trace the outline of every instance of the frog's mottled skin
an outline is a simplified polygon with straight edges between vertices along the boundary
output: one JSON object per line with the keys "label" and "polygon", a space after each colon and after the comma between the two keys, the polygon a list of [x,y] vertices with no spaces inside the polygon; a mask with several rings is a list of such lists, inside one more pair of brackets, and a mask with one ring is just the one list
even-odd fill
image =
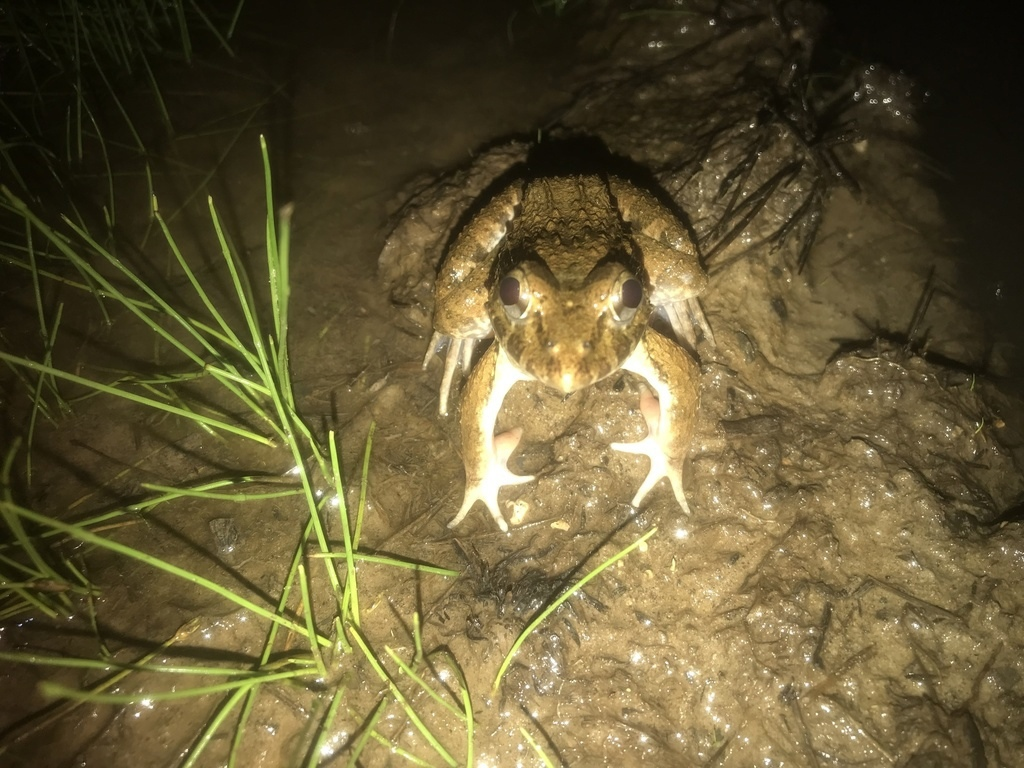
{"label": "frog's mottled skin", "polygon": [[695,342],[695,326],[710,340],[711,332],[696,298],[708,284],[689,233],[676,217],[648,193],[619,178],[586,175],[545,178],[511,185],[485,205],[456,238],[440,269],[435,288],[434,332],[424,364],[447,343],[445,369],[440,392],[440,413],[445,415],[455,368],[468,369],[475,344],[493,335],[496,339],[470,373],[461,403],[461,429],[467,488],[462,507],[449,526],[461,523],[477,500],[484,502],[499,528],[509,530],[496,502],[500,487],[533,480],[510,472],[506,463],[522,436],[519,428],[494,436],[497,416],[507,391],[518,381],[536,380],[565,393],[578,391],[622,369],[644,377],[655,392],[643,391],[640,406],[650,434],[638,443],[612,443],[614,450],[646,454],[651,460],[650,472],[631,502],[636,507],[659,480],[666,476],[683,511],[689,513],[682,486],[682,467],[687,454],[699,398],[699,368],[685,351],[648,326],[652,311],[664,311],[677,335]]}

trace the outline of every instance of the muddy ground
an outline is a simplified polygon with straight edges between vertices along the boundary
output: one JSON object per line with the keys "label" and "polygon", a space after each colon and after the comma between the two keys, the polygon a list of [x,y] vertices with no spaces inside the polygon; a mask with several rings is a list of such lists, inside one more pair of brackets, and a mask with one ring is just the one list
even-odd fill
{"label": "muddy ground", "polygon": [[[519,729],[525,728],[558,764],[1014,766],[1024,745],[1024,639],[1019,592],[1024,562],[1019,404],[1001,376],[1012,370],[1012,346],[995,344],[952,252],[957,230],[939,203],[934,166],[918,147],[922,94],[909,77],[881,66],[814,57],[824,17],[813,4],[745,2],[684,12],[624,16],[615,4],[560,22],[478,10],[450,30],[422,10],[405,9],[395,17],[299,15],[290,53],[259,60],[264,80],[236,63],[217,80],[205,72],[173,94],[184,105],[199,86],[242,108],[257,102],[272,74],[288,70],[291,79],[257,114],[279,161],[279,194],[295,201],[292,359],[302,411],[319,432],[338,428],[354,492],[364,439],[375,422],[363,543],[368,548],[463,571],[458,579],[395,576],[394,570],[359,566],[365,633],[372,643],[411,653],[411,614],[421,612],[425,648],[445,648],[467,677],[476,715],[476,765],[540,765]],[[687,216],[712,279],[702,300],[716,340],[700,344],[702,404],[685,481],[692,517],[682,517],[666,485],[637,510],[628,504],[646,466],[608,447],[644,435],[637,379],[622,374],[566,399],[529,384],[512,390],[499,423],[525,428],[511,468],[539,479],[503,492],[504,510],[525,509],[525,521],[502,535],[481,507],[450,531],[464,489],[456,417],[437,417],[438,361],[420,369],[429,333],[433,271],[461,221],[500,176],[548,168],[553,147],[559,163],[603,163],[642,181]],[[80,514],[136,492],[141,481],[185,484],[236,467],[284,473],[288,457],[233,448],[122,406],[91,404],[50,437],[35,506]],[[300,504],[221,506],[200,502],[168,508],[116,533],[118,538],[273,601],[303,522]],[[177,653],[187,658],[244,659],[259,653],[265,628],[207,593],[110,556],[85,552],[92,579],[105,588],[97,609],[103,636],[118,653],[151,648],[197,617],[200,629]],[[88,708],[12,745],[10,765],[176,765],[218,704],[213,698],[197,703]],[[298,766],[326,703],[321,691],[279,687],[260,700],[245,765]],[[259,254],[263,232],[256,129],[240,140],[211,188],[248,251]],[[571,598],[526,642],[498,691],[490,689],[497,667],[522,627],[573,580],[656,527],[650,540]],[[370,669],[357,666],[342,677],[350,692],[321,764],[345,764],[347,747],[383,693]],[[149,350],[129,326],[82,322],[72,358],[96,371],[113,356],[140,366]],[[227,148],[206,130],[217,115],[195,114],[196,138],[180,138],[160,189],[171,200]],[[35,619],[4,630],[4,646],[96,652],[84,615],[58,626]],[[31,685],[53,671],[19,667],[6,671],[5,724],[42,705]],[[393,703],[375,726],[394,744],[437,761]],[[431,712],[444,744],[460,756],[463,726],[439,711]],[[199,215],[181,216],[198,255],[210,249]],[[373,743],[359,764],[400,765],[404,759]],[[229,552],[215,536],[228,518],[238,537]],[[227,745],[220,739],[201,763],[217,766]],[[132,679],[130,691],[162,683]]]}

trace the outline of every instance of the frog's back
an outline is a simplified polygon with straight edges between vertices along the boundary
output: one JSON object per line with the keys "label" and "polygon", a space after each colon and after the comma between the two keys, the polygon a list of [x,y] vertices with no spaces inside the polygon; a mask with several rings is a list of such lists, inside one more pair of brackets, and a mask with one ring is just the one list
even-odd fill
{"label": "frog's back", "polygon": [[509,234],[507,245],[520,258],[540,258],[560,282],[567,286],[581,283],[598,263],[604,260],[613,252],[629,250],[628,236],[611,196],[606,179],[595,175],[546,177],[529,182],[523,192],[520,214]]}

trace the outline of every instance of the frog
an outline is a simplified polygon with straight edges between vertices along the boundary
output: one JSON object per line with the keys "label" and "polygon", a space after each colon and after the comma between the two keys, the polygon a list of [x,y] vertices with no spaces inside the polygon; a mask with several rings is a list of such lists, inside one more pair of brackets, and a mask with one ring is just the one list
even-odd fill
{"label": "frog", "polygon": [[[655,312],[665,316],[673,334],[695,351],[699,341],[715,339],[698,298],[709,283],[692,236],[680,218],[647,189],[612,174],[579,174],[517,179],[485,202],[453,239],[440,264],[434,287],[433,331],[423,363],[424,370],[436,353],[445,359],[439,394],[439,414],[446,417],[455,374],[468,374],[462,393],[459,425],[466,479],[463,503],[448,527],[457,527],[480,501],[502,532],[510,530],[498,504],[499,489],[533,481],[534,475],[516,475],[507,466],[522,437],[521,427],[494,434],[504,397],[519,382],[536,381],[568,396],[622,371],[641,378],[639,407],[648,435],[639,441],[610,443],[612,450],[647,456],[651,467],[630,503],[637,508],[660,481],[667,478],[682,513],[691,514],[683,488],[683,466],[688,454],[700,397],[700,367],[688,351],[650,325]],[[493,341],[473,365],[476,347],[491,337]]]}

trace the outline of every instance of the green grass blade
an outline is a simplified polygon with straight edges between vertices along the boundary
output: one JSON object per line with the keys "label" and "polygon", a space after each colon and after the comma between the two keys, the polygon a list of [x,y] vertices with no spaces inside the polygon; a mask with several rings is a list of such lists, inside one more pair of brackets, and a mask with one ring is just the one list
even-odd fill
{"label": "green grass blade", "polygon": [[207,723],[200,735],[189,751],[187,759],[181,764],[181,768],[194,768],[202,754],[223,723],[231,713],[248,694],[252,690],[251,686],[236,690],[223,701],[212,718]]}
{"label": "green grass blade", "polygon": [[353,625],[349,625],[347,629],[367,660],[378,676],[388,687],[392,695],[400,705],[412,724],[423,737],[446,763],[454,768],[458,763],[452,756],[440,743],[413,708],[404,694],[384,668],[370,649],[360,630]]}
{"label": "green grass blade", "polygon": [[[305,548],[313,529],[313,522],[311,517],[307,522],[295,550],[289,570],[285,578],[276,610],[280,614],[285,612],[291,596],[292,588],[298,577],[298,570],[305,554]],[[235,768],[249,718],[255,706],[257,696],[260,690],[260,686],[255,686],[247,692],[246,700],[234,732],[228,757],[228,768]],[[269,628],[260,661],[260,667],[266,667],[273,654],[279,629],[279,624],[272,624]]]}
{"label": "green grass blade", "polygon": [[369,463],[375,429],[375,422],[371,421],[367,437],[364,451],[358,508],[355,529],[353,536],[353,546],[354,550],[358,550],[361,538],[363,520],[366,507],[366,498],[368,485]]}
{"label": "green grass blade", "polygon": [[34,538],[29,536],[25,530],[21,519],[12,508],[11,485],[11,470],[20,442],[16,437],[14,443],[8,451],[0,468],[0,486],[3,492],[3,500],[0,504],[0,517],[4,522],[7,532],[15,541],[19,550],[28,558],[34,570],[33,576],[37,579],[51,580],[59,582],[64,579],[41,554],[35,545]]}
{"label": "green grass blade", "polygon": [[214,481],[190,488],[172,487],[142,482],[141,487],[149,491],[160,493],[158,497],[128,506],[127,510],[135,512],[151,509],[159,504],[183,498],[198,498],[239,503],[297,496],[302,494],[302,490],[298,488],[260,493],[226,492],[228,493],[217,492],[214,488],[235,487],[248,483],[269,483],[273,478],[257,476],[247,476],[239,478]]}
{"label": "green grass blade", "polygon": [[[208,205],[211,219],[221,250],[223,260],[228,269],[231,280],[250,335],[258,364],[251,366],[262,375],[267,375],[271,369],[268,362],[261,329],[255,313],[256,304],[247,278],[238,268],[234,251],[227,239],[212,197],[208,197]],[[238,343],[239,348],[244,348],[244,344]],[[270,387],[270,381],[264,381]]]}
{"label": "green grass blade", "polygon": [[450,673],[458,684],[462,705],[463,719],[466,724],[466,756],[465,765],[469,766],[473,765],[473,758],[475,731],[475,720],[469,687],[465,674],[451,653],[445,647],[430,653],[428,660],[439,679],[447,686],[448,682],[437,669],[436,658],[440,658],[449,668]]}
{"label": "green grass blade", "polygon": [[[176,241],[159,211],[156,198],[152,198],[152,213],[165,238],[168,245],[193,289],[209,313],[214,318],[222,333],[221,339],[227,342],[230,348],[245,358],[250,368],[259,370],[259,361],[240,340],[212,300],[184,257]],[[200,338],[209,353],[217,354],[217,348],[205,339]],[[163,310],[166,303],[160,297],[151,297]],[[172,310],[169,314],[173,317],[177,317],[177,312]]]}
{"label": "green grass blade", "polygon": [[462,721],[466,721],[466,714],[455,705],[445,699],[406,663],[398,655],[391,647],[385,645],[385,651],[391,658],[403,673],[416,683],[430,698],[449,712]]}
{"label": "green grass blade", "polygon": [[492,686],[492,692],[496,693],[502,678],[515,655],[526,640],[556,609],[577,591],[606,569],[625,557],[631,552],[642,545],[658,531],[656,526],[638,539],[603,562],[568,588],[536,617],[521,633],[508,652],[499,668]]}
{"label": "green grass blade", "polygon": [[0,351],[0,360],[40,373],[45,374],[77,384],[103,393],[135,402],[145,406],[179,416],[201,424],[205,424],[216,429],[243,437],[272,448],[275,444],[273,440],[249,430],[223,421],[130,392],[130,391],[113,387],[26,359],[17,357]]}
{"label": "green grass blade", "polygon": [[345,686],[339,686],[334,693],[322,723],[306,764],[307,768],[316,768],[324,756],[324,749],[339,708],[345,697],[346,690]]}
{"label": "green grass blade", "polygon": [[232,693],[240,690],[244,692],[254,686],[280,681],[309,677],[315,673],[312,669],[298,668],[279,672],[264,673],[260,672],[255,673],[249,678],[229,681],[211,685],[162,691],[148,691],[119,694],[98,692],[73,688],[50,681],[41,682],[39,688],[41,694],[49,698],[61,698],[98,704],[130,705],[145,701],[176,701],[214,694]]}
{"label": "green grass blade", "polygon": [[396,745],[385,736],[376,731],[371,731],[370,736],[389,751],[411,764],[423,768],[434,768],[431,763],[414,755],[406,750]]}
{"label": "green grass blade", "polygon": [[[304,627],[289,619],[241,596],[202,576],[118,542],[97,535],[74,525],[70,525],[11,503],[5,501],[0,503],[4,510],[11,512],[38,525],[55,529],[74,539],[103,548],[121,555],[140,561],[204,588],[227,599],[240,607],[303,636],[307,633]],[[329,648],[330,643],[327,639],[317,636],[317,642]]]}
{"label": "green grass blade", "polygon": [[520,727],[520,733],[541,760],[545,768],[557,768],[555,762],[549,757],[541,746],[524,727]]}
{"label": "green grass blade", "polygon": [[346,764],[346,768],[355,768],[360,765],[360,758],[367,743],[373,734],[377,723],[386,710],[387,700],[382,698],[366,720],[361,733],[353,745],[349,759]]}
{"label": "green grass blade", "polygon": [[[47,710],[39,717],[12,731],[8,731],[0,741],[0,754],[7,747],[39,731],[74,711],[83,701],[67,701],[53,710]],[[198,619],[193,619],[180,627],[173,636],[154,650],[135,661],[133,665],[145,666],[162,652],[177,643],[186,640],[200,628]],[[135,670],[126,669],[114,673],[95,684],[88,691],[99,692],[104,691],[117,684]],[[15,657],[20,654],[8,654]]]}
{"label": "green grass blade", "polygon": [[233,37],[239,19],[245,4],[245,0],[239,0],[236,6],[230,22],[227,29],[225,37],[229,39]]}
{"label": "green grass blade", "polygon": [[188,24],[183,6],[181,0],[177,0],[171,4],[174,8],[178,25],[178,30],[180,37],[181,49],[186,62],[191,64],[192,56],[192,47]]}
{"label": "green grass blade", "polygon": [[[287,400],[292,401],[292,396],[288,344],[288,325],[290,290],[289,286],[291,217],[293,212],[293,206],[289,204],[283,207],[280,213],[280,224],[281,228],[280,241],[273,247],[268,247],[268,251],[271,273],[270,282],[276,337],[279,343],[276,356],[277,376],[285,393]],[[268,212],[268,221],[273,221],[273,216]]]}
{"label": "green grass blade", "polygon": [[[346,501],[342,484],[336,437],[334,430],[330,430],[328,437],[332,475],[334,482],[334,492],[337,499],[340,523],[343,535],[344,556],[346,563],[346,578],[341,613],[343,620],[352,622],[358,626],[360,622],[359,606],[354,554],[354,550]],[[328,554],[333,557],[333,552]]]}
{"label": "green grass blade", "polygon": [[[364,552],[353,552],[352,559],[357,562],[364,562],[411,570],[418,573],[437,575],[445,577],[456,578],[461,575],[460,571],[398,558],[394,556],[387,556]],[[349,557],[346,553],[329,552],[331,553],[314,553],[309,556],[312,558],[340,559]]]}
{"label": "green grass blade", "polygon": [[[62,406],[67,407],[53,378],[40,375],[36,381],[31,400],[32,404],[26,434],[26,447],[25,476],[26,484],[30,484],[32,477],[32,457],[36,424],[39,415],[47,413],[43,396],[43,389],[48,384]],[[56,344],[56,338],[63,314],[64,303],[60,303],[57,307],[51,332],[46,338],[46,343],[43,359],[45,365],[52,365],[52,352]]]}
{"label": "green grass blade", "polygon": [[300,561],[298,569],[299,582],[304,609],[303,614],[306,624],[306,635],[310,640],[310,647],[320,679],[327,679],[327,670],[317,642],[313,639],[317,637],[312,599],[305,567]]}
{"label": "green grass blade", "polygon": [[[279,242],[275,222],[271,170],[268,145],[265,136],[261,135],[260,142],[263,161],[266,199],[266,238],[269,284],[273,319],[275,323],[275,337],[282,343],[282,351],[286,348],[284,343],[287,338],[286,329],[289,290],[288,275],[288,245],[290,238],[287,234],[283,234]],[[282,227],[290,231],[290,221],[293,209],[290,205],[281,210]],[[287,370],[282,366],[281,371]]]}
{"label": "green grass blade", "polygon": [[[150,329],[191,360],[200,368],[203,364],[203,360],[140,309],[137,303],[128,299],[124,294],[101,275],[71,247],[70,243],[45,223],[18,197],[5,186],[0,186],[0,194],[11,208],[28,221],[64,256],[76,267],[85,279],[92,281],[137,317]],[[176,319],[180,316],[150,288],[108,251],[100,246],[86,231],[65,217],[64,221],[100,255],[125,275],[136,285],[157,301],[159,306]]]}

